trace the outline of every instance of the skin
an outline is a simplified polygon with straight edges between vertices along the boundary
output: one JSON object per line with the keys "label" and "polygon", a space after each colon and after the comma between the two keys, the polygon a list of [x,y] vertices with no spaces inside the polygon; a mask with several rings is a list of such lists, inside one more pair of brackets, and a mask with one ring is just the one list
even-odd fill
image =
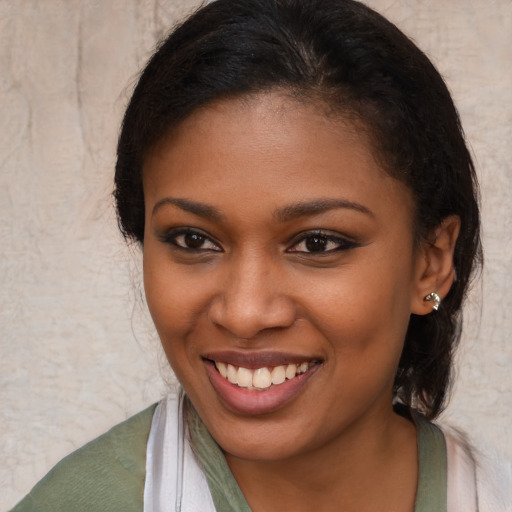
{"label": "skin", "polygon": [[[417,480],[417,452],[415,427],[392,411],[392,386],[411,312],[428,315],[433,307],[422,300],[432,289],[445,296],[453,278],[451,257],[458,230],[457,219],[448,219],[431,237],[431,243],[416,247],[413,241],[413,200],[407,188],[380,169],[364,131],[339,117],[326,116],[320,105],[299,103],[281,93],[275,92],[219,102],[196,111],[154,147],[146,159],[143,176],[146,211],[144,250],[144,281],[148,305],[169,362],[205,424],[221,448],[253,511],[310,510],[313,502],[318,510],[373,511],[413,511]],[[228,353],[242,358],[283,355],[317,362],[299,391],[266,413],[239,411],[213,386],[211,357]],[[181,228],[193,229],[201,235],[192,240]],[[319,235],[323,251],[312,241]]]}

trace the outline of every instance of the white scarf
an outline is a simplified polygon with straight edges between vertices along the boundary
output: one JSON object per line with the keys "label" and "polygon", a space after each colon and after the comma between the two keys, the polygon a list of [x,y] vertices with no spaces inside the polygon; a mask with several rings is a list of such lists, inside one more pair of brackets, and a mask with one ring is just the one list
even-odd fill
{"label": "white scarf", "polygon": [[215,512],[215,507],[211,496],[206,478],[190,446],[187,424],[183,417],[183,404],[184,396],[183,392],[169,395],[158,404],[155,410],[147,445],[146,466],[146,476],[144,492],[144,512]]}

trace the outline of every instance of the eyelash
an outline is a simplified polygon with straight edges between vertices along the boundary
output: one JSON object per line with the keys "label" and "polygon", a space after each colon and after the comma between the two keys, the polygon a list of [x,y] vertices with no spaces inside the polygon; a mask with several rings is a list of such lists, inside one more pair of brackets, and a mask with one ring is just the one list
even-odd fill
{"label": "eyelash", "polygon": [[[308,231],[310,232],[303,233],[296,237],[291,246],[287,251],[290,253],[307,254],[308,255],[312,254],[318,256],[331,254],[355,248],[359,246],[356,242],[341,236],[321,230]],[[306,244],[307,246],[308,241],[312,241],[315,239],[328,246],[333,243],[336,247],[325,250],[314,251],[312,250],[301,250],[293,249],[302,244]]]}
{"label": "eyelash", "polygon": [[[359,246],[357,243],[344,237],[320,230],[316,230],[303,233],[295,237],[290,246],[286,251],[289,253],[321,255],[331,254],[355,248]],[[162,242],[173,245],[177,249],[189,252],[223,252],[221,246],[207,234],[200,230],[189,228],[181,228],[176,230],[172,230],[159,237]],[[319,244],[321,250],[316,251],[306,246],[310,242]],[[191,247],[190,242],[199,242],[200,246]],[[301,244],[305,244],[305,250],[296,250]],[[325,249],[330,244],[334,244],[337,247]],[[186,237],[193,237],[187,242]],[[183,236],[182,243],[178,241]],[[205,243],[211,247],[204,247]],[[323,243],[324,249],[321,249]]]}
{"label": "eyelash", "polygon": [[[173,245],[177,249],[189,252],[203,252],[207,251],[216,252],[223,252],[219,244],[208,235],[200,230],[189,228],[180,228],[182,229],[172,230],[159,237],[161,242]],[[206,247],[190,247],[189,245],[185,245],[187,236],[193,237],[197,237],[196,241],[201,242],[203,246],[206,242],[213,247],[204,248]],[[179,237],[183,237],[183,244],[178,243]],[[193,240],[189,240],[190,243]]]}

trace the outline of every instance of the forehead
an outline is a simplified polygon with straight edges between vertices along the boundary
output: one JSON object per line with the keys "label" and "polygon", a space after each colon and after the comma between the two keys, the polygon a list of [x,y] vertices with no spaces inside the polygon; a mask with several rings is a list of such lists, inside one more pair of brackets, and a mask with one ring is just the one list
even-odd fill
{"label": "forehead", "polygon": [[[198,108],[170,130],[147,152],[150,157],[173,146],[193,144],[193,140],[208,139],[214,143],[219,142],[222,135],[230,131],[230,136],[236,136],[236,142],[241,144],[244,138],[253,141],[253,146],[273,140],[274,150],[280,144],[284,146],[303,136],[313,143],[318,143],[320,138],[326,138],[326,131],[331,132],[334,137],[365,144],[364,153],[371,158],[376,152],[370,138],[370,131],[358,117],[348,109],[338,108],[326,103],[320,96],[308,95],[294,95],[292,91],[275,89],[266,92],[241,95],[226,99],[216,100]],[[301,133],[300,127],[313,125],[324,128],[320,134],[311,129],[307,129]],[[214,136],[219,138],[214,141]]]}
{"label": "forehead", "polygon": [[318,102],[299,101],[281,93],[274,92],[216,102],[196,111],[165,137],[149,152],[144,168],[144,186],[146,201],[155,202],[164,193],[222,204],[233,203],[234,195],[249,201],[259,191],[266,191],[259,204],[267,206],[337,196],[359,203],[375,201],[384,198],[394,201],[411,203],[410,193],[403,184],[388,175],[379,164],[367,132],[358,122],[328,110],[326,106]]}

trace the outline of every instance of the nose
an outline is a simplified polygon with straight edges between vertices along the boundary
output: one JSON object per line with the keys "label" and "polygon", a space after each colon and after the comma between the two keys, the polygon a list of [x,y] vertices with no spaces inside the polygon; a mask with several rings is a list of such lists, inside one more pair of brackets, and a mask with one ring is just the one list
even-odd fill
{"label": "nose", "polygon": [[289,327],[295,322],[296,310],[293,300],[288,296],[282,270],[274,264],[270,263],[263,258],[248,257],[241,258],[227,265],[225,271],[220,278],[218,292],[210,303],[209,317],[211,322],[221,327],[238,339],[249,340],[264,330]]}

